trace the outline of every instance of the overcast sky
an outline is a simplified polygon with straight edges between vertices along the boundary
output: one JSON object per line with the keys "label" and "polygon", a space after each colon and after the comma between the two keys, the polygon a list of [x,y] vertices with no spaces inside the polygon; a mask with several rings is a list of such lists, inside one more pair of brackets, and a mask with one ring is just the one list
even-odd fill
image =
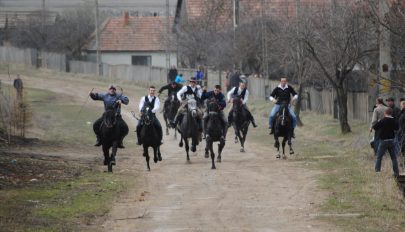
{"label": "overcast sky", "polygon": [[[102,9],[130,10],[137,11],[164,12],[166,4],[166,0],[99,0],[99,4]],[[0,11],[29,11],[41,9],[43,0],[0,0]],[[52,10],[62,11],[63,9],[67,9],[76,7],[82,3],[87,2],[92,3],[96,0],[45,0],[46,7]],[[171,12],[173,13],[177,2],[177,0],[169,0]]]}

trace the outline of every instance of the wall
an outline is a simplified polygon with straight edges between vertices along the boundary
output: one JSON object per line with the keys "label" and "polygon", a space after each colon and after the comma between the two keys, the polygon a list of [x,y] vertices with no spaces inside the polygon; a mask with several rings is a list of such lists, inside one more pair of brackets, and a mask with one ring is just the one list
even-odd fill
{"label": "wall", "polygon": [[[163,52],[102,52],[101,57],[102,63],[105,63],[113,65],[118,65],[122,64],[131,65],[132,63],[132,56],[151,56],[151,58],[152,66],[159,67],[166,67],[166,54]],[[170,56],[170,65],[177,65],[177,57],[175,53],[171,53]]]}

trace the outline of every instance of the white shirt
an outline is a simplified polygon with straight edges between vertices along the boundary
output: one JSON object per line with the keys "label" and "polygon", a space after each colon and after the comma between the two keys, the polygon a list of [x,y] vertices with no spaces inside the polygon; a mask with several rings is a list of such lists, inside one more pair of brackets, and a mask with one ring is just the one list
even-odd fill
{"label": "white shirt", "polygon": [[[242,92],[244,90],[239,87],[233,87],[227,94],[227,99],[229,100],[231,99],[233,94],[235,90],[235,88],[238,88],[237,94],[240,95]],[[248,100],[249,96],[249,92],[246,88],[246,92],[243,100],[243,104],[246,104]]]}
{"label": "white shirt", "polygon": [[[183,86],[182,89],[180,89],[177,93],[177,97],[179,101],[182,101],[182,95],[187,92],[188,87],[187,86]],[[196,92],[197,97],[200,98],[201,98],[202,92],[201,87],[199,85],[195,85],[197,86],[193,88],[191,85],[189,85],[194,92]],[[197,92],[196,90],[197,88]]]}
{"label": "white shirt", "polygon": [[[155,98],[154,108],[152,109],[152,113],[157,113],[159,111],[160,105],[160,101],[158,97],[154,96],[156,99]],[[141,98],[139,105],[139,112],[141,112],[144,106],[145,102],[145,96]],[[149,94],[148,98],[149,102],[152,102],[153,100],[153,96],[150,96]]]}

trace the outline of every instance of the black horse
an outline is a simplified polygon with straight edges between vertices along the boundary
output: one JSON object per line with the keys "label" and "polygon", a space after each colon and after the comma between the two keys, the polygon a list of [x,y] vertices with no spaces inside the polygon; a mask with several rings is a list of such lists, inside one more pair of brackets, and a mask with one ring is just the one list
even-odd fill
{"label": "black horse", "polygon": [[178,127],[179,131],[181,135],[181,139],[179,145],[181,148],[183,145],[183,140],[185,144],[185,148],[187,155],[187,162],[190,162],[189,153],[189,140],[191,137],[191,150],[192,152],[196,152],[196,146],[197,146],[199,142],[199,138],[200,134],[198,120],[198,114],[197,101],[194,99],[188,99],[187,102],[187,110],[184,117],[183,118],[181,123]]}
{"label": "black horse", "polygon": [[[117,152],[117,148],[121,137],[126,133],[120,130],[120,126],[117,122],[117,117],[121,117],[115,112],[117,111],[113,109],[109,109],[103,113],[103,121],[101,125],[101,136],[102,148],[104,156],[104,165],[108,165],[108,172],[112,172],[112,166],[116,164],[115,159]],[[110,148],[112,148],[112,151],[110,155]]]}
{"label": "black horse", "polygon": [[238,138],[242,146],[241,147],[240,152],[245,152],[244,145],[246,138],[248,130],[250,124],[250,120],[249,115],[247,111],[243,106],[243,101],[239,96],[235,96],[233,99],[232,114],[232,123],[235,133],[235,143],[238,143]]}
{"label": "black horse", "polygon": [[[165,102],[163,115],[166,125],[166,135],[169,135],[169,128],[172,128],[171,124],[169,122],[173,121],[180,106],[180,102],[175,94],[173,94],[168,96],[168,100]],[[173,128],[175,132],[175,138],[177,138],[177,132],[175,128]]]}
{"label": "black horse", "polygon": [[162,161],[162,157],[160,151],[160,145],[161,139],[155,125],[154,124],[154,120],[157,120],[155,115],[151,112],[152,108],[146,107],[145,108],[142,112],[143,112],[141,119],[143,124],[140,134],[142,143],[143,145],[143,155],[146,159],[148,171],[150,171],[150,166],[149,162],[150,158],[148,150],[149,147],[153,147],[154,161],[156,164],[158,161]]}
{"label": "black horse", "polygon": [[289,147],[290,151],[290,155],[294,154],[294,151],[292,147],[292,141],[291,143],[292,133],[292,121],[291,117],[289,113],[288,104],[282,104],[280,105],[280,109],[276,114],[274,126],[275,130],[274,135],[275,143],[274,145],[277,150],[278,153],[276,157],[281,159],[280,150],[280,146],[279,137],[283,137],[282,146],[283,154],[282,158],[286,160],[285,149],[285,145],[288,140],[288,142]]}
{"label": "black horse", "polygon": [[209,151],[211,155],[212,165],[212,169],[216,169],[214,159],[215,161],[215,155],[213,147],[213,142],[219,142],[218,147],[218,153],[217,162],[221,162],[221,154],[223,149],[225,145],[225,138],[224,131],[221,127],[226,127],[226,125],[220,125],[223,124],[220,118],[220,111],[218,103],[215,99],[210,99],[207,103],[207,108],[209,116],[206,127],[206,139],[205,158],[209,158]]}

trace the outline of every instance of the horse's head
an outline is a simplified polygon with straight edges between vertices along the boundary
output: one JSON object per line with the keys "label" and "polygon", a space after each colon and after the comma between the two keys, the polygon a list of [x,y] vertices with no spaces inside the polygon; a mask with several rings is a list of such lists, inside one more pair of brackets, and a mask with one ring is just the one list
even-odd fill
{"label": "horse's head", "polygon": [[142,113],[142,118],[143,122],[145,125],[149,125],[152,124],[154,118],[153,116],[152,109],[149,107],[144,107],[144,109],[142,111],[143,115]]}
{"label": "horse's head", "polygon": [[214,112],[218,113],[220,110],[219,106],[216,99],[214,98],[212,98],[208,100],[206,104],[207,104],[207,108],[209,113]]}
{"label": "horse's head", "polygon": [[241,97],[239,96],[234,96],[232,99],[233,106],[232,107],[233,109],[237,111],[241,110],[243,105],[243,101]]}
{"label": "horse's head", "polygon": [[187,104],[187,109],[189,113],[190,111],[193,118],[197,117],[197,101],[194,99],[188,99]]}
{"label": "horse's head", "polygon": [[117,121],[117,117],[115,110],[109,109],[108,110],[104,112],[103,117],[103,123],[107,128],[111,128],[114,127]]}

